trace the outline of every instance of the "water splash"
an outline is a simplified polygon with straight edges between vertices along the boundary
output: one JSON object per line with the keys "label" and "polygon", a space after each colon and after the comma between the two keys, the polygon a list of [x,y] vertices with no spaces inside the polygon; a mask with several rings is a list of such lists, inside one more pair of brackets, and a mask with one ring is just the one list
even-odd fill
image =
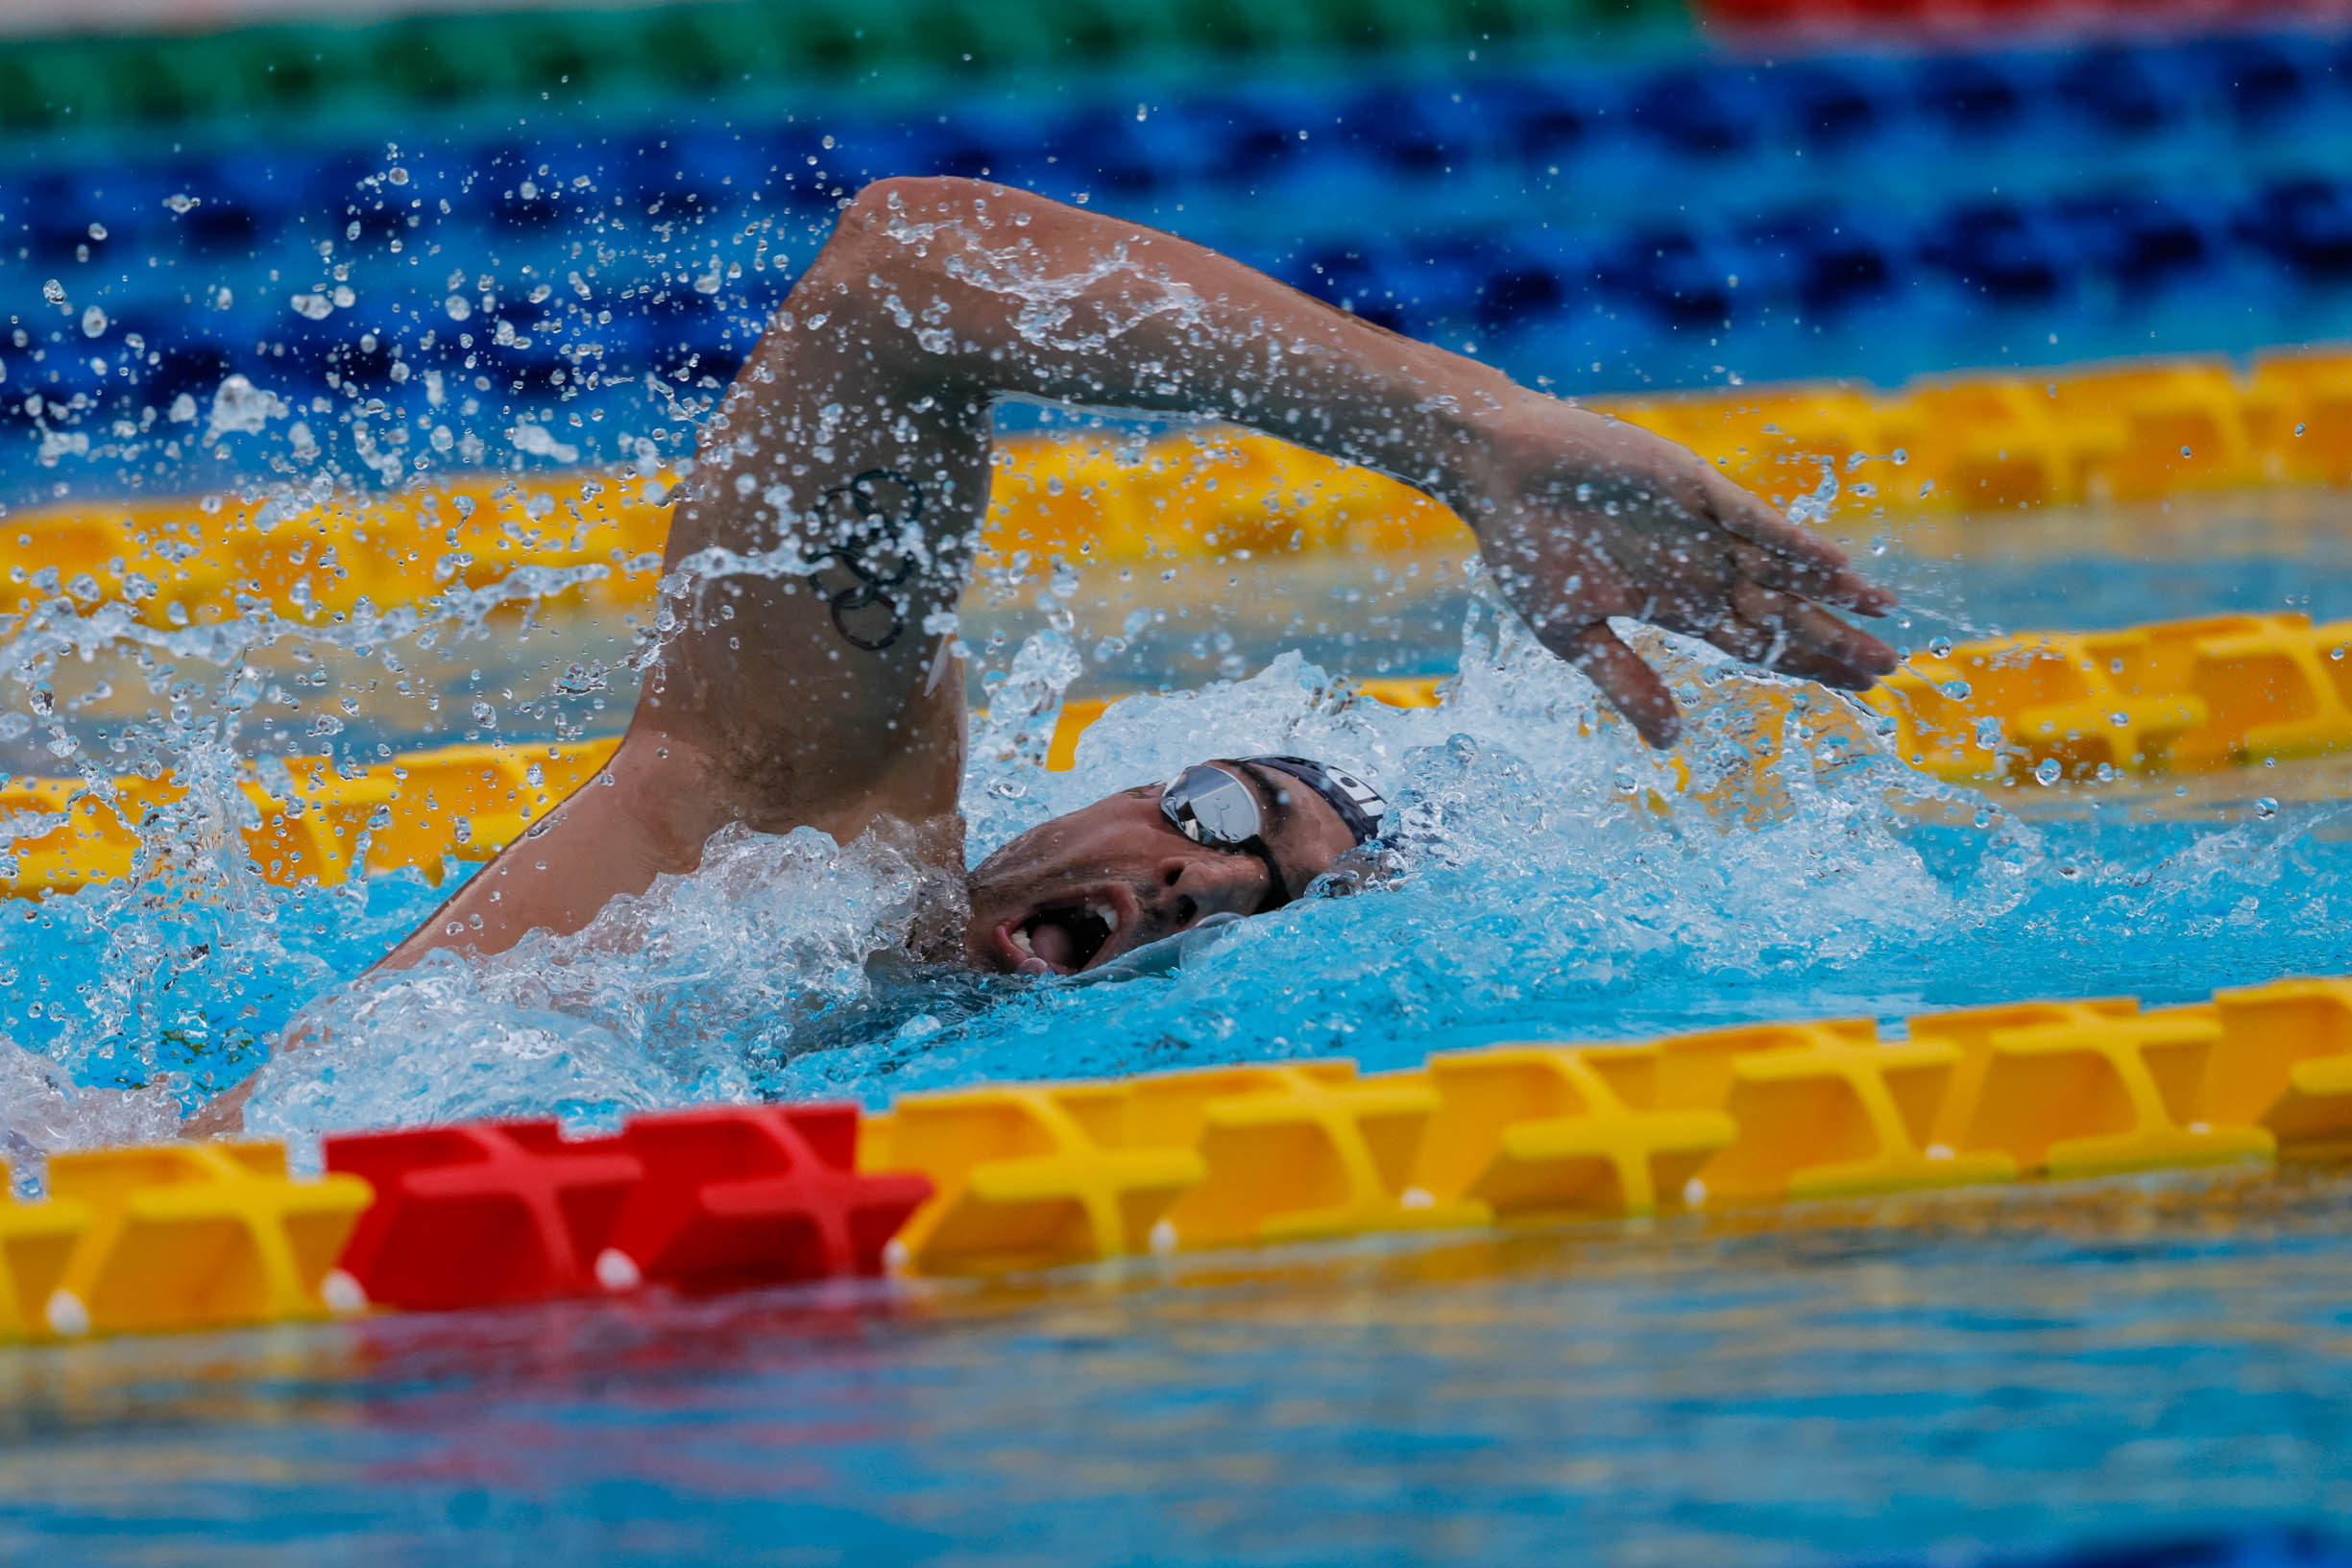
{"label": "water splash", "polygon": [[297,1136],[323,1128],[550,1112],[592,1121],[669,1102],[751,1098],[773,1067],[821,1039],[842,1010],[865,1004],[918,971],[909,953],[937,947],[940,932],[960,932],[960,888],[918,865],[886,832],[870,833],[844,850],[812,829],[772,838],[731,828],[713,840],[696,874],[660,879],[644,896],[617,900],[584,930],[564,938],[536,932],[506,953],[471,961],[438,951],[412,970],[375,976],[327,997],[303,1013],[287,1034],[302,1046],[279,1054],[265,1072],[248,1122],[255,1130]]}

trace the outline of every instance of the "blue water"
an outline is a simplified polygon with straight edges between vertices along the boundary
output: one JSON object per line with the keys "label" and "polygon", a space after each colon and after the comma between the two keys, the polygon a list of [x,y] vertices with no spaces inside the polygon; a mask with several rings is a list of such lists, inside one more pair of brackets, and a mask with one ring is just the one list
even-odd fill
{"label": "blue water", "polygon": [[[162,149],[88,133],[0,150],[0,499],[214,485],[281,461],[375,488],[426,467],[522,461],[511,440],[519,419],[597,461],[677,440],[734,368],[829,228],[841,194],[882,174],[954,173],[1006,180],[1189,235],[1388,325],[1486,356],[1524,379],[1581,394],[1826,375],[1887,382],[1957,366],[2040,364],[2155,351],[2232,352],[2352,334],[2352,73],[2338,31],[1776,59],[1694,50],[1653,60],[1467,60],[1243,81],[1064,84],[1055,92],[884,105],[860,94],[746,89],[708,103],[552,105],[525,124],[468,119],[257,127],[246,141]],[[215,388],[231,373],[279,394],[324,455],[299,460],[261,437],[230,432],[226,464],[203,427]]]}
{"label": "blue water", "polygon": [[1160,1564],[1461,1563],[2049,1565],[2337,1565],[2351,1554],[2352,1386],[2345,1176],[2289,1173],[1914,1200],[1800,1216],[1758,1229],[1687,1224],[1395,1242],[880,1298],[777,1293],[690,1307],[583,1306],[12,1353],[0,1365],[0,1558],[101,1563],[664,1562]]}
{"label": "blue water", "polygon": [[[2349,1176],[2303,1170],[1907,1200],[1757,1219],[1397,1241],[998,1283],[587,1306],[0,1353],[0,1559],[35,1561],[1475,1562],[2324,1565],[2352,1562],[2352,1380],[2345,1371]],[[11,771],[171,765],[198,786],[133,883],[0,909],[0,1148],[29,1184],[49,1149],[169,1135],[183,1109],[269,1062],[253,1119],[305,1158],[333,1127],[552,1110],[585,1125],[687,1099],[892,1095],[975,1081],[1346,1053],[1376,1069],[1494,1039],[1613,1040],[1723,1023],[2130,992],[2157,1003],[2292,974],[2351,972],[2352,826],[2340,765],[2298,765],[2167,788],[1968,791],[1917,778],[1818,693],[1793,732],[1758,703],[1786,693],[1687,648],[1663,651],[1694,712],[1690,785],[1599,718],[1587,688],[1496,624],[1457,574],[1404,587],[1191,568],[1157,623],[1104,580],[981,584],[967,605],[982,719],[963,794],[978,851],[1046,816],[1217,751],[1310,750],[1376,777],[1409,823],[1392,886],[1255,921],[1175,976],[1085,989],[922,972],[892,953],[937,890],[880,844],[738,838],[584,938],[353,987],[353,977],[447,894],[414,872],[338,888],[269,889],[241,862],[225,785],[233,758],[617,726],[630,683],[575,701],[550,688],[568,660],[627,648],[627,628],[429,613],[423,627],[253,628],[254,640],[114,637],[85,659],[54,616],[10,627],[0,760]],[[2050,361],[2146,348],[2228,350],[2351,330],[2342,40],[2321,36],[1781,60],[1698,55],[1606,73],[1568,61],[1462,62],[1459,79],[1195,85],[1144,102],[952,103],[920,116],[839,101],[686,107],[661,126],[554,109],[539,127],[350,128],[277,147],[107,151],[102,138],[0,153],[0,297],[25,336],[0,343],[0,481],[8,503],[191,484],[364,485],[673,451],[861,175],[986,167],[1198,235],[1354,307],[1573,390]],[[2239,610],[2352,616],[2342,503],[2316,495],[1908,533],[1869,560],[1910,602],[1897,641]],[[1123,706],[1058,776],[1016,738],[1063,698],[1201,687]],[[1402,714],[1333,700],[1323,673],[1460,673],[1444,708]],[[204,433],[230,372],[283,396],[255,430]],[[391,658],[418,689],[341,708]],[[319,1043],[270,1059],[298,1017]]]}
{"label": "blue water", "polygon": [[[277,1034],[303,1010],[327,1045],[278,1062],[255,1123],[298,1145],[341,1126],[555,1110],[589,1121],[693,1098],[846,1096],[878,1107],[901,1092],[989,1079],[1108,1073],[1259,1057],[1349,1054],[1370,1067],[1407,1066],[1433,1049],[1507,1038],[1619,1039],[1759,1018],[1904,1014],[2030,997],[2135,993],[2155,1003],[2290,975],[2352,972],[2341,914],[2352,888],[2352,827],[2339,768],[2324,762],[2122,789],[1961,789],[1914,776],[1874,745],[1806,741],[1752,779],[1737,766],[1746,746],[1782,736],[1753,707],[1768,685],[1704,659],[1678,663],[1693,699],[1692,788],[1615,729],[1582,736],[1595,711],[1582,679],[1503,632],[1456,587],[1385,647],[1404,667],[1462,674],[1462,688],[1434,712],[1335,706],[1294,648],[1298,609],[1360,577],[1307,562],[1297,598],[1240,593],[1227,661],[1247,678],[1221,682],[1169,639],[1110,659],[1082,654],[1126,610],[1077,592],[1067,636],[1005,604],[988,613],[1023,637],[995,660],[964,794],[977,854],[1022,827],[1220,750],[1303,749],[1367,770],[1414,822],[1394,888],[1252,921],[1203,962],[1164,979],[1080,989],[921,971],[889,954],[931,890],[883,847],[746,838],[588,935],[346,990],[348,983],[447,895],[412,872],[326,889],[264,887],[202,807],[153,834],[163,879],[52,899],[0,922],[0,1129],[18,1152],[169,1131],[176,1114],[261,1066]],[[2254,531],[2240,555],[2124,560],[2066,543],[2067,519],[2041,519],[2039,549],[1984,547],[1959,561],[1896,553],[1873,559],[1916,606],[1889,629],[1908,645],[2030,625],[2095,626],[2232,609],[2352,616],[2352,569],[2327,545],[2289,548],[2333,514],[2292,497],[2268,509],[2245,501],[2199,525],[2216,540]],[[1051,712],[1057,690],[1113,692],[1210,680],[1203,689],[1126,703],[1086,738],[1075,772],[1049,774],[1006,739],[1025,707]],[[235,712],[114,730],[190,777],[215,767]],[[1315,654],[1361,670],[1327,638]]]}
{"label": "blue water", "polygon": [[[1912,1199],[1765,1218],[1359,1243],[1002,1282],[772,1294],[686,1306],[642,1301],[0,1353],[0,1560],[320,1562],[1272,1563],[1531,1562],[2309,1568],[2351,1562],[2348,1175],[2293,1170]],[[643,911],[663,952],[642,962],[558,949],[336,1000],[344,981],[440,897],[414,876],[283,893],[200,860],[174,891],[109,889],[24,908],[0,926],[0,1030],[87,1088],[0,1083],[18,1149],[164,1132],[179,1100],[245,1071],[301,1004],[334,1037],[263,1092],[255,1115],[298,1145],[332,1124],[553,1108],[584,1121],[698,1095],[889,1095],[954,1082],[1344,1051],[1378,1067],[1496,1037],[1615,1038],[1720,1022],[2130,991],[2160,1001],[2297,972],[2346,972],[2352,833],[2325,775],[2291,769],[2195,799],[1946,790],[1871,757],[1787,762],[1726,808],[1670,793],[1662,819],[1639,793],[1665,781],[1621,736],[1577,736],[1589,696],[1479,619],[1446,650],[1464,689],[1436,713],[1330,712],[1264,631],[1242,642],[1249,680],[1110,719],[1070,776],[998,758],[985,722],[966,797],[981,842],[1197,751],[1203,722],[1257,747],[1302,737],[1383,773],[1418,828],[1399,886],[1254,923],[1209,966],[1116,988],[975,985],[859,959],[912,895],[885,858],[807,842],[734,845],[718,870]],[[2097,517],[1975,540],[1965,561],[1890,553],[1879,567],[1924,607],[1902,636],[2239,608],[2352,615],[2352,573],[2306,534],[2328,505],[2290,497],[2198,523],[2242,553],[2203,561],[2098,554]],[[1743,681],[1702,663],[1701,768],[1743,739]],[[1084,660],[1049,636],[1030,643],[999,696],[1043,699]]]}

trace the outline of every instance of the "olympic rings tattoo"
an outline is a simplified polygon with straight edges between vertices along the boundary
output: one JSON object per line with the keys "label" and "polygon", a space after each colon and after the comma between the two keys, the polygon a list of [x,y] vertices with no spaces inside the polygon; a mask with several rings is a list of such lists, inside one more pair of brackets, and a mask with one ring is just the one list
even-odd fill
{"label": "olympic rings tattoo", "polygon": [[885,574],[868,564],[871,555],[897,550],[901,531],[920,519],[924,508],[922,493],[909,477],[893,470],[873,469],[857,475],[851,482],[824,493],[817,505],[820,519],[847,530],[844,540],[814,554],[812,563],[833,562],[857,580],[851,586],[833,591],[820,580],[821,570],[812,570],[807,579],[813,591],[826,595],[833,623],[846,641],[864,651],[881,651],[892,645],[906,630],[899,602],[886,591],[906,582],[914,569],[914,560],[901,553],[894,569]]}

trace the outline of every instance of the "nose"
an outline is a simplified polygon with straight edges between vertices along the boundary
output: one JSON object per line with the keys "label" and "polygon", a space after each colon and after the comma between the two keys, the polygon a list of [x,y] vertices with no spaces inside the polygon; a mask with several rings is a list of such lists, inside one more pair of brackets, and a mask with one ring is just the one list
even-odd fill
{"label": "nose", "polygon": [[1163,862],[1159,879],[1165,905],[1177,927],[1188,926],[1206,914],[1224,912],[1246,915],[1257,907],[1267,893],[1265,869],[1249,856],[1207,853],[1194,856],[1172,856]]}

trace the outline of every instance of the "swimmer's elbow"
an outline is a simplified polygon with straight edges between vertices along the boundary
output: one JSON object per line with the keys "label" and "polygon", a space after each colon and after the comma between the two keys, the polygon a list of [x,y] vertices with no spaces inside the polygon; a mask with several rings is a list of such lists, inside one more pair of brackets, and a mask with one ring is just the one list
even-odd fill
{"label": "swimmer's elbow", "polygon": [[[942,176],[895,176],[870,181],[848,202],[822,251],[794,286],[793,294],[813,313],[819,302],[836,329],[871,343],[907,325],[901,300],[941,298],[957,272],[956,257],[985,241],[985,231],[1020,211],[1027,223],[1055,205],[1033,194],[992,181]],[[924,374],[935,377],[943,372],[935,350],[927,350],[921,360]]]}
{"label": "swimmer's elbow", "polygon": [[795,285],[795,294],[839,294],[854,299],[864,295],[874,280],[895,286],[921,258],[914,253],[930,249],[894,243],[890,233],[895,223],[934,221],[931,212],[952,197],[943,188],[962,181],[929,177],[891,177],[868,182],[844,205],[825,245]]}
{"label": "swimmer's elbow", "polygon": [[988,202],[1033,200],[1026,193],[994,181],[951,176],[905,176],[877,178],[861,187],[844,210],[841,227],[877,230],[894,219],[929,222],[981,213]]}
{"label": "swimmer's elbow", "polygon": [[861,187],[844,210],[843,227],[875,228],[886,223],[893,214],[926,219],[972,210],[975,203],[1007,188],[991,182],[952,176],[924,176],[903,175],[875,179]]}
{"label": "swimmer's elbow", "polygon": [[1029,193],[992,181],[947,176],[892,176],[872,181],[861,188],[844,208],[819,263],[825,265],[856,267],[860,275],[884,277],[941,265],[945,252],[943,247],[887,242],[894,225],[934,225],[984,217],[989,206],[1027,205],[1040,201]]}

